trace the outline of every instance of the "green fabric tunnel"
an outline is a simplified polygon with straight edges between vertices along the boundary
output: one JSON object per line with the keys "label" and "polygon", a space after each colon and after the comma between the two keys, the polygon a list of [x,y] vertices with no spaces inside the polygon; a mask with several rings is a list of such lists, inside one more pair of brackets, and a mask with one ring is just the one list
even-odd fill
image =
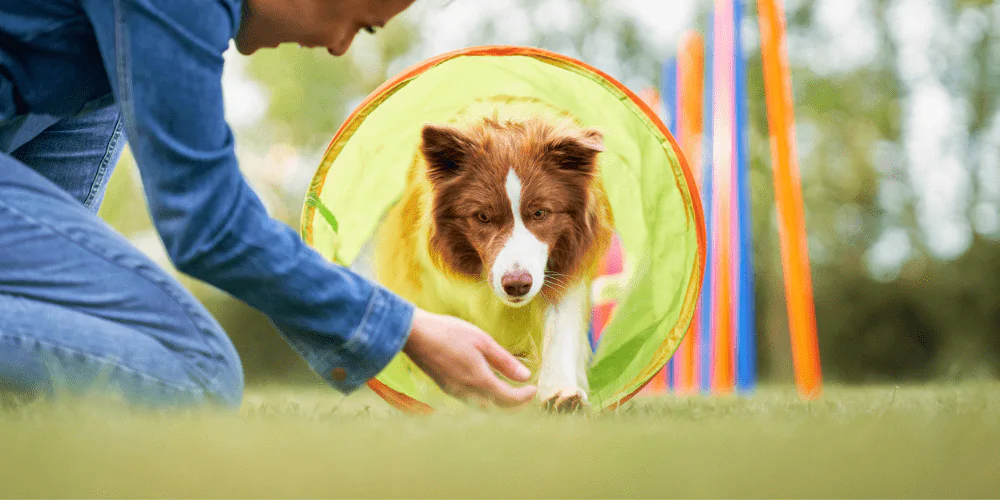
{"label": "green fabric tunnel", "polygon": [[[539,49],[507,46],[486,46],[452,52],[421,62],[385,83],[360,104],[335,135],[310,186],[302,217],[302,237],[324,256],[340,264],[349,266],[376,230],[381,219],[403,193],[408,170],[418,152],[421,127],[426,123],[447,123],[461,113],[475,112],[476,106],[508,102],[523,106],[539,106],[568,115],[583,126],[597,126],[604,132],[606,151],[600,155],[600,169],[630,272],[624,282],[614,315],[603,333],[589,369],[590,403],[597,410],[616,407],[637,392],[665,365],[682,340],[691,323],[704,272],[705,254],[704,222],[695,184],[677,145],[659,118],[636,95],[607,75],[579,61]],[[458,405],[401,353],[368,386],[396,407],[423,413]]]}

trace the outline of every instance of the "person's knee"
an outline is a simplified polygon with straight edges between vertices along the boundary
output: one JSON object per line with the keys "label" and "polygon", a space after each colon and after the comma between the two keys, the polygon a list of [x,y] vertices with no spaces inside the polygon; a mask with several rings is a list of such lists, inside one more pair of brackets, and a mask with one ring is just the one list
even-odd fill
{"label": "person's knee", "polygon": [[159,310],[149,305],[149,310],[171,319],[161,322],[159,328],[146,332],[170,350],[186,365],[185,370],[194,384],[202,388],[209,403],[237,409],[241,403],[244,386],[244,375],[240,357],[228,334],[208,310],[191,294],[175,283],[161,283],[167,299],[159,302]]}
{"label": "person's knee", "polygon": [[240,357],[228,334],[208,310],[192,295],[185,291],[173,290],[174,301],[162,301],[160,313],[167,320],[160,322],[160,328],[148,333],[157,339],[163,346],[172,351],[174,358],[181,361],[190,381],[204,392],[207,403],[230,407],[240,407],[244,387],[244,375]]}
{"label": "person's knee", "polygon": [[161,300],[153,300],[142,306],[140,312],[160,315],[163,320],[158,322],[158,327],[146,332],[173,352],[177,358],[183,361],[190,379],[205,392],[208,402],[230,407],[240,407],[244,387],[244,373],[239,355],[227,333],[205,306],[192,294],[175,281],[156,276],[156,287],[144,296],[149,299],[158,295]]}
{"label": "person's knee", "polygon": [[220,378],[223,382],[220,386],[221,389],[218,394],[219,399],[226,405],[237,408],[241,405],[244,388],[244,373],[238,356],[234,361],[225,364],[224,368],[220,371],[221,375]]}
{"label": "person's knee", "polygon": [[241,404],[244,388],[244,374],[242,364],[239,355],[228,336],[219,325],[212,334],[213,339],[209,343],[214,349],[209,358],[213,360],[206,386],[208,393],[215,402],[228,407],[238,408]]}

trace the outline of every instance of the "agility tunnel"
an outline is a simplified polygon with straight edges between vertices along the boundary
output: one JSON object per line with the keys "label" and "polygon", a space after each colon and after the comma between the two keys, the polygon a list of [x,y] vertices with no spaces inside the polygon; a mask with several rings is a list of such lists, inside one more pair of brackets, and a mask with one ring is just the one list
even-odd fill
{"label": "agility tunnel", "polygon": [[[345,121],[328,147],[308,191],[301,227],[303,239],[330,260],[349,267],[403,192],[408,169],[419,153],[420,132],[424,123],[447,123],[460,114],[495,112],[497,108],[548,110],[571,118],[581,126],[598,128],[604,133],[606,151],[599,155],[600,172],[614,215],[620,259],[613,275],[606,276],[593,291],[594,302],[615,302],[599,319],[601,334],[588,371],[591,410],[613,409],[633,396],[664,367],[689,330],[698,300],[706,262],[705,224],[695,180],[678,145],[657,113],[633,92],[596,68],[559,54],[534,48],[484,45],[444,54],[420,63],[400,73],[370,94]],[[418,413],[460,407],[401,353],[368,385],[394,407]]]}

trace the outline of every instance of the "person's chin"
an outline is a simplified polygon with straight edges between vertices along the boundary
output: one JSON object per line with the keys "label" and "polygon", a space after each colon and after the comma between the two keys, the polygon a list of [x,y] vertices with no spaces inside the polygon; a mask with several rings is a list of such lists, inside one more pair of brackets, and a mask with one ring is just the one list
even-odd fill
{"label": "person's chin", "polygon": [[239,53],[243,55],[248,56],[256,52],[261,47],[257,44],[251,43],[237,36],[234,40],[236,49]]}
{"label": "person's chin", "polygon": [[275,48],[279,45],[276,43],[267,43],[263,41],[254,39],[248,39],[237,36],[234,40],[236,49],[240,54],[248,56],[253,54],[261,49],[268,48]]}

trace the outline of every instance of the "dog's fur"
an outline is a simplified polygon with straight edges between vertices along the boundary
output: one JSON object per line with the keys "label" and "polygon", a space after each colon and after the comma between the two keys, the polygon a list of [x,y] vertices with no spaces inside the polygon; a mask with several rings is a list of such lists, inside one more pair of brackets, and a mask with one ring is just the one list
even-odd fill
{"label": "dog's fur", "polygon": [[405,191],[380,228],[375,249],[375,272],[380,283],[425,309],[459,317],[479,326],[526,363],[536,373],[540,402],[559,411],[587,404],[588,388],[586,370],[590,352],[587,336],[590,309],[588,289],[598,263],[609,245],[613,224],[609,203],[598,173],[597,155],[604,150],[602,132],[565,123],[555,125],[541,118],[501,121],[496,118],[481,118],[466,126],[426,125],[422,131],[421,154],[411,167]]}

